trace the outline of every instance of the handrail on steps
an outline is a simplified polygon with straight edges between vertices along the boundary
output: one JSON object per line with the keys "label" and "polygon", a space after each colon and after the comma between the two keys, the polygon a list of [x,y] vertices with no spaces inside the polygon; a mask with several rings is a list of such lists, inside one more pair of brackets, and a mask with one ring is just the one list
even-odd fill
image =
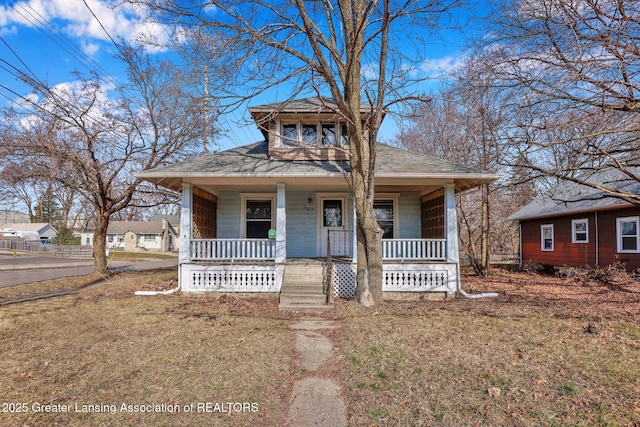
{"label": "handrail on steps", "polygon": [[327,291],[326,304],[332,305],[334,301],[333,288],[332,269],[333,271],[332,264],[331,246],[330,231],[327,234]]}

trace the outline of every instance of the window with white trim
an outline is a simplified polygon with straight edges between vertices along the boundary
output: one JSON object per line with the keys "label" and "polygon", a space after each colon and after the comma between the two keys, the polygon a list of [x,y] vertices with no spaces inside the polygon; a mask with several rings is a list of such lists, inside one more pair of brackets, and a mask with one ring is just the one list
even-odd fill
{"label": "window with white trim", "polygon": [[281,133],[281,137],[282,145],[293,146],[299,145],[298,131],[297,124],[292,124],[288,123],[282,125]]}
{"label": "window with white trim", "polygon": [[575,219],[571,221],[572,233],[572,243],[588,243],[588,219]]}
{"label": "window with white trim", "polygon": [[541,251],[554,251],[554,228],[553,224],[546,224],[541,226]]}
{"label": "window with white trim", "polygon": [[336,146],[338,141],[337,137],[336,128],[334,123],[323,123],[321,126],[322,133],[321,136],[321,142],[322,146]]}
{"label": "window with white trim", "polygon": [[394,239],[396,230],[395,221],[395,199],[376,199],[373,204],[374,214],[377,221],[383,232],[382,239]]}
{"label": "window with white trim", "polygon": [[616,229],[617,231],[617,252],[622,253],[635,253],[640,251],[639,216],[633,217],[624,217],[616,219],[617,225]]}
{"label": "window with white trim", "polygon": [[303,123],[301,127],[302,131],[302,143],[309,145],[318,145],[318,133],[317,124],[311,124]]}
{"label": "window with white trim", "polygon": [[273,198],[258,199],[248,198],[244,202],[244,216],[243,220],[244,224],[244,232],[245,238],[267,238],[269,229],[273,228]]}
{"label": "window with white trim", "polygon": [[285,121],[279,122],[278,128],[277,141],[277,145],[282,146],[298,146],[303,145],[308,146],[329,147],[333,146],[348,147],[347,125],[342,122],[319,122]]}

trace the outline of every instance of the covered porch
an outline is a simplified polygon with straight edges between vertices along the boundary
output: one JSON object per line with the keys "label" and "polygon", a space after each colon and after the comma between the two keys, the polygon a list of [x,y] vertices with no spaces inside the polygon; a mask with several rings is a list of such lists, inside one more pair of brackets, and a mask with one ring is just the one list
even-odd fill
{"label": "covered porch", "polygon": [[[280,182],[251,195],[245,200],[271,200],[272,212],[259,214],[250,219],[242,190],[234,194],[195,183],[183,182],[180,233],[179,276],[181,289],[186,292],[281,292],[287,265],[301,258],[311,258],[323,265],[322,283],[325,290],[332,288],[335,296],[349,298],[354,296],[357,256],[353,204],[344,189],[328,188],[313,192],[297,183]],[[379,220],[386,235],[382,240],[383,260],[383,292],[437,292],[448,296],[456,292],[458,277],[458,242],[455,203],[455,183],[451,181],[420,188],[382,186],[381,199],[395,202],[379,205],[385,220]],[[270,224],[267,236],[262,238],[250,237],[251,231]],[[242,224],[237,231],[226,225],[229,216],[235,216],[235,221]],[[230,200],[235,200],[235,208],[229,208]],[[335,210],[340,208],[339,221]]]}

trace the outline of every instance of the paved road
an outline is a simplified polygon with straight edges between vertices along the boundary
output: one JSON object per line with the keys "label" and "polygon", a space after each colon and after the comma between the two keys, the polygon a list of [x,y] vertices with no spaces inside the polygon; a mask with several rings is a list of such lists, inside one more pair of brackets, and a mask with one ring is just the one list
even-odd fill
{"label": "paved road", "polygon": [[[93,259],[74,259],[22,254],[14,257],[10,254],[0,254],[0,288],[61,278],[87,275],[93,273]],[[113,261],[110,269],[119,272],[128,271],[136,271],[177,266],[177,259],[160,260],[155,259],[128,261]]]}

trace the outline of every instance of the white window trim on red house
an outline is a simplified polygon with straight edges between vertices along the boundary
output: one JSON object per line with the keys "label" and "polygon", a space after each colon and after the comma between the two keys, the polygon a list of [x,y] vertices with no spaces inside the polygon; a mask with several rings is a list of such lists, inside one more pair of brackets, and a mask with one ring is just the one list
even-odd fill
{"label": "white window trim on red house", "polygon": [[[552,224],[544,224],[540,226],[541,232],[541,250],[547,252],[553,252],[554,250],[555,245],[554,230],[554,225]],[[550,248],[546,248],[545,245],[545,230],[547,230],[548,229],[552,230],[551,231],[551,244]]]}

